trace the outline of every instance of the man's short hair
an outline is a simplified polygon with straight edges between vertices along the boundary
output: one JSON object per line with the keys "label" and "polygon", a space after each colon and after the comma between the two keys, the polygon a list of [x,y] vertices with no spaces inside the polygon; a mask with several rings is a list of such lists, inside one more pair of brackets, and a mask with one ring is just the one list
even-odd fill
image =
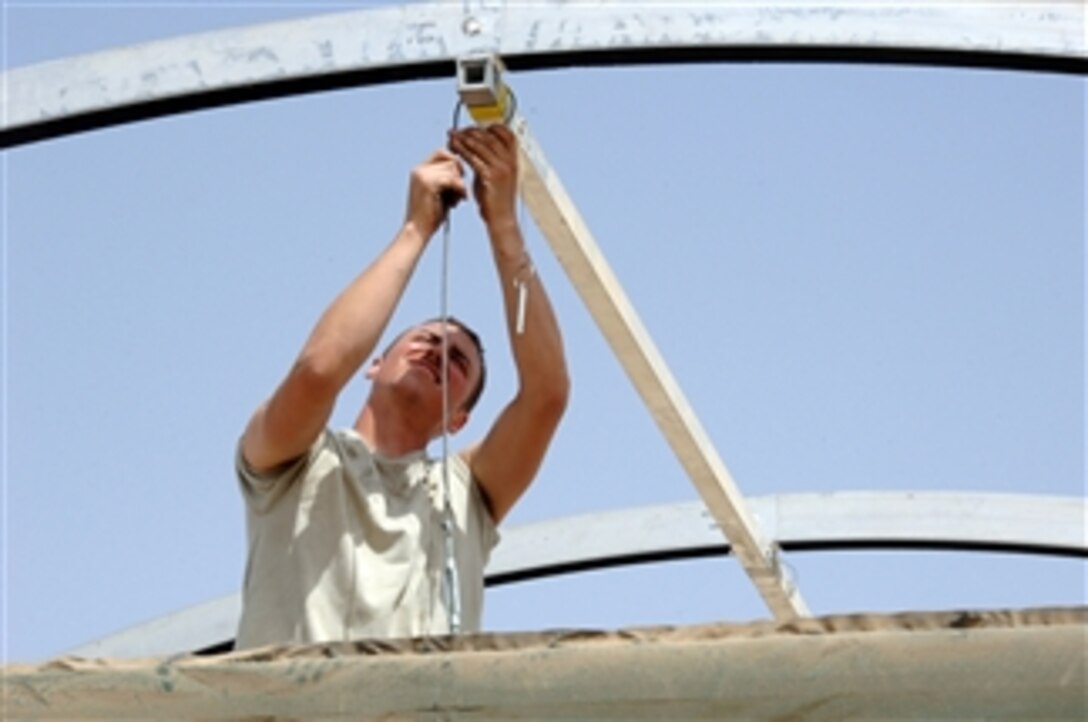
{"label": "man's short hair", "polygon": [[[475,386],[470,392],[463,405],[466,413],[470,413],[473,409],[482,395],[486,380],[486,366],[484,348],[480,337],[475,330],[457,317],[451,315],[445,318],[447,323],[461,329],[470,339],[476,348],[480,361],[480,376]],[[421,322],[399,333],[383,351],[382,356],[386,355],[395,344],[408,333],[417,328],[433,323],[442,323],[443,319],[439,317],[434,317]]]}

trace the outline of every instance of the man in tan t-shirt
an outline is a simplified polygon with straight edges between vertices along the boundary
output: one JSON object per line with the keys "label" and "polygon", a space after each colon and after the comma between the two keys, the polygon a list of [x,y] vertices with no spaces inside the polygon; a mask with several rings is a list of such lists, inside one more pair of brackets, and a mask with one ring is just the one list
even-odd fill
{"label": "man in tan t-shirt", "polygon": [[[405,223],[385,250],[337,297],[321,317],[283,382],[253,415],[240,442],[236,464],[246,502],[249,549],[237,649],[271,643],[304,643],[361,637],[412,636],[449,632],[451,611],[442,590],[445,552],[442,522],[445,504],[440,460],[427,459],[424,447],[442,432],[442,322],[430,321],[402,333],[365,368],[373,387],[352,429],[332,431],[326,428],[338,394],[371,357],[417,263],[450,207],[468,196],[462,160],[474,171],[473,195],[487,229],[504,301],[508,332],[519,383],[518,391],[482,440],[447,459],[463,630],[479,629],[484,565],[497,539],[495,527],[533,480],[567,403],[569,384],[559,329],[546,294],[527,253],[516,215],[517,139],[507,127],[496,125],[452,131],[447,150],[438,150],[412,172]],[[472,330],[453,319],[447,324],[449,417],[447,430],[452,434],[463,427],[484,383],[483,349]]]}

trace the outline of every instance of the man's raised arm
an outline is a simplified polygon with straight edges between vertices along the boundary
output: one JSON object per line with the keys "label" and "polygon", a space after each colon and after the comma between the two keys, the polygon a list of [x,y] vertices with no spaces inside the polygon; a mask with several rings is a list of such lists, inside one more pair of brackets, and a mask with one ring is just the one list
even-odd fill
{"label": "man's raised arm", "polygon": [[498,524],[528,487],[535,476],[566,407],[570,385],[559,327],[546,293],[527,252],[516,216],[518,147],[515,135],[505,126],[495,125],[484,128],[467,128],[450,134],[450,149],[463,158],[475,171],[473,191],[487,229],[504,301],[507,328],[518,377],[519,389],[481,442],[462,454],[485,493],[493,520]]}
{"label": "man's raised arm", "polygon": [[441,223],[447,211],[441,199],[444,191],[458,201],[465,196],[465,190],[460,163],[453,154],[441,149],[412,171],[405,222],[397,235],[378,257],[333,301],[320,318],[286,377],[270,398],[257,409],[247,427],[243,438],[242,452],[247,464],[256,471],[267,471],[303,455],[323,430],[332,412],[337,396],[374,350],[429,240]]}

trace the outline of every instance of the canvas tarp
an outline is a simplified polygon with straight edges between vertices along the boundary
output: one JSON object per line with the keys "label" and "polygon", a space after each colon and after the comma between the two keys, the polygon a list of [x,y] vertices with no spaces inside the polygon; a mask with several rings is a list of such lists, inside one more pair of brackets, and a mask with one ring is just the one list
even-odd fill
{"label": "canvas tarp", "polygon": [[793,621],[644,628],[616,631],[557,631],[274,647],[219,655],[126,660],[61,658],[34,665],[13,664],[4,668],[2,707],[4,720],[254,720],[715,719],[835,720],[866,719],[1087,719],[1088,607],[1037,610],[839,615]]}

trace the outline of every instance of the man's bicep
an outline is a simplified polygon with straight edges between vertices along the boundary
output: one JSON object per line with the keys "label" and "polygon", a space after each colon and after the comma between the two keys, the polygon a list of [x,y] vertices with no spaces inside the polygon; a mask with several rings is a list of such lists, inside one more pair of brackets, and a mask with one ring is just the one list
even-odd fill
{"label": "man's bicep", "polygon": [[333,410],[336,395],[309,385],[290,375],[273,395],[256,410],[246,428],[242,441],[242,455],[248,466],[256,472],[270,471],[303,455],[323,431]]}
{"label": "man's bicep", "polygon": [[499,523],[528,488],[537,473],[566,406],[559,404],[552,406],[532,405],[516,400],[505,408],[483,440],[463,453],[463,457],[480,485],[495,523]]}

